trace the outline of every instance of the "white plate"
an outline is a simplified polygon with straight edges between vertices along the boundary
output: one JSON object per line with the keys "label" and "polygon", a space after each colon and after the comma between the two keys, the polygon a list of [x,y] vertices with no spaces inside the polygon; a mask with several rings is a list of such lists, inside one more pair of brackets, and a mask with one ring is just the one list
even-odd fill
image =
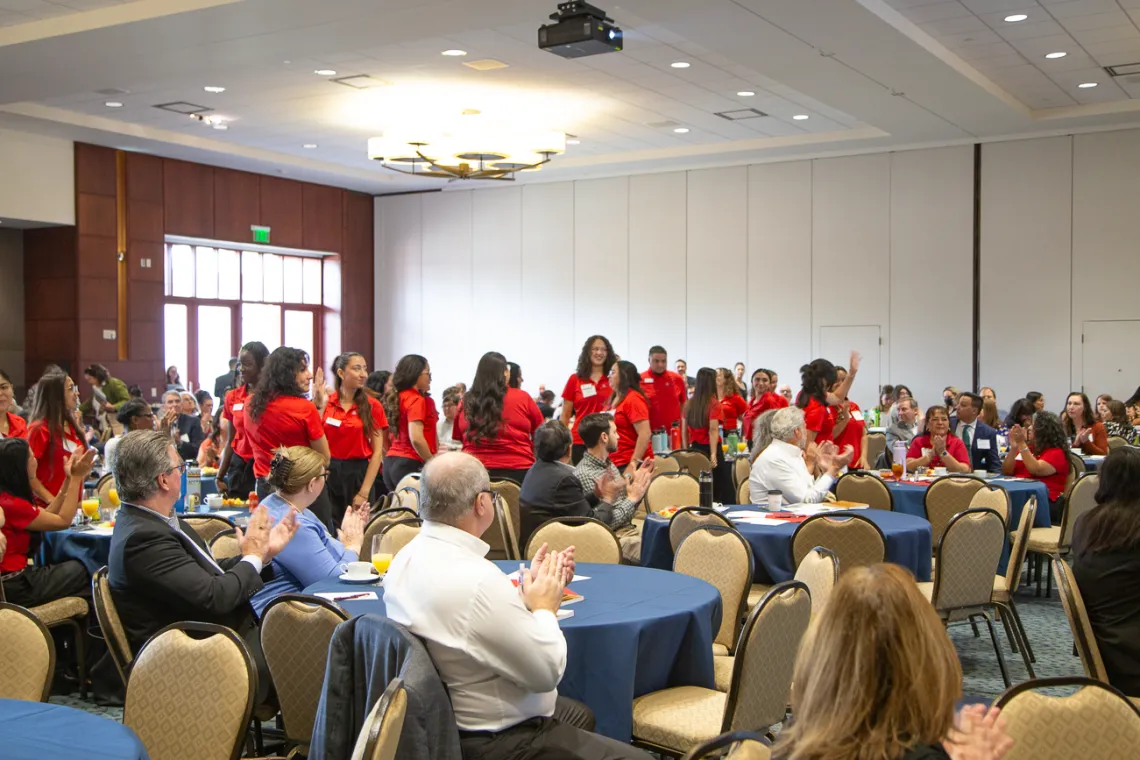
{"label": "white plate", "polygon": [[360,578],[346,573],[339,576],[339,580],[346,583],[355,584],[370,584],[382,579],[383,575],[373,574],[366,578]]}

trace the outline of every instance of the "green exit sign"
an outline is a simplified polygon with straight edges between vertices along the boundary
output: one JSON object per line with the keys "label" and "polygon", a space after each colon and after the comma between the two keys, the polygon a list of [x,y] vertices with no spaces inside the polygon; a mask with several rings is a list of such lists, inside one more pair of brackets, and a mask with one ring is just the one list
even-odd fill
{"label": "green exit sign", "polygon": [[271,228],[267,226],[259,226],[253,225],[251,228],[253,238],[253,242],[266,244],[270,243],[270,234]]}

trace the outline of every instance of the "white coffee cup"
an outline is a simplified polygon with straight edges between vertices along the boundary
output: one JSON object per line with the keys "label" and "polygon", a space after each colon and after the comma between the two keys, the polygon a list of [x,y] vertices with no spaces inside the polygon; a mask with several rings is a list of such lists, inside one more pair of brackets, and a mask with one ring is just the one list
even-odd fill
{"label": "white coffee cup", "polygon": [[347,574],[350,578],[357,579],[362,579],[369,578],[375,575],[374,568],[370,562],[356,561],[358,562],[351,562],[347,564]]}
{"label": "white coffee cup", "polygon": [[223,506],[223,498],[220,494],[214,493],[206,496],[206,504],[211,509],[216,509]]}
{"label": "white coffee cup", "polygon": [[973,476],[981,478],[986,478],[988,474],[988,471],[983,469],[973,470]]}
{"label": "white coffee cup", "polygon": [[944,476],[948,474],[947,468],[943,467],[936,467],[933,471],[934,475],[939,477]]}
{"label": "white coffee cup", "polygon": [[773,490],[769,490],[767,497],[767,507],[769,511],[778,511],[782,509],[783,503],[782,492]]}

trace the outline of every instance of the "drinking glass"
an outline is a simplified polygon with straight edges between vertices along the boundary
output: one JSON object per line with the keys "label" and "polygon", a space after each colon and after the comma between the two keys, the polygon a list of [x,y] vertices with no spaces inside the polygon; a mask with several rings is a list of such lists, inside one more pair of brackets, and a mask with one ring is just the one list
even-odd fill
{"label": "drinking glass", "polygon": [[394,555],[382,551],[382,535],[376,535],[372,537],[371,556],[371,561],[373,566],[380,575],[386,574]]}
{"label": "drinking glass", "polygon": [[891,467],[892,475],[897,479],[902,477],[904,471],[904,467],[902,463],[897,462],[892,464],[892,469]]}

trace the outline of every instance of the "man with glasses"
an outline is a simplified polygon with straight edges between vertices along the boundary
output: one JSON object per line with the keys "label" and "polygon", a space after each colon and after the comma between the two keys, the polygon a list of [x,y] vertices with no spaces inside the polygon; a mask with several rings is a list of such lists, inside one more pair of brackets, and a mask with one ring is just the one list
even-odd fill
{"label": "man with glasses", "polygon": [[273,576],[268,564],[293,537],[298,524],[291,514],[271,529],[268,512],[263,505],[252,513],[245,533],[237,532],[241,556],[216,561],[199,535],[172,512],[181,494],[183,463],[167,435],[154,431],[134,431],[124,436],[117,449],[115,474],[121,505],[111,542],[107,576],[111,593],[131,647],[135,654],[153,634],[173,623],[196,621],[225,625],[243,638],[253,657],[259,673],[259,704],[269,695],[270,676],[262,655],[257,620],[249,600]]}
{"label": "man with glasses", "polygon": [[106,470],[113,473],[116,459],[117,449],[124,435],[136,430],[154,430],[155,424],[155,418],[150,406],[140,399],[131,399],[121,405],[117,413],[117,419],[122,427],[122,433],[106,442],[103,453]]}

